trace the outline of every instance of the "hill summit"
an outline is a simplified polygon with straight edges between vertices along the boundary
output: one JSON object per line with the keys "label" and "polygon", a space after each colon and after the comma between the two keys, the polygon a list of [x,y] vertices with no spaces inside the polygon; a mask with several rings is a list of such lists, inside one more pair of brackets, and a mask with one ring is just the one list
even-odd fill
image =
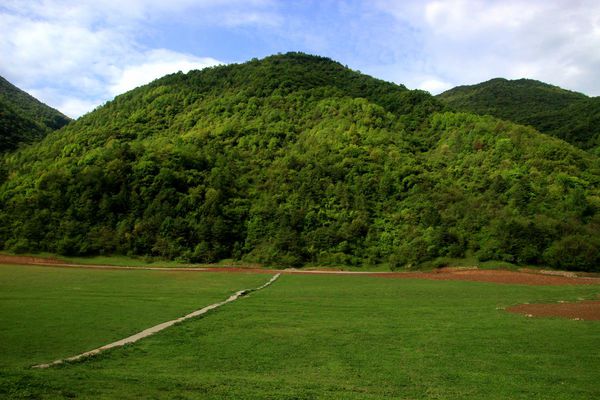
{"label": "hill summit", "polygon": [[489,117],[446,112],[443,103],[426,93],[363,75],[329,59],[298,53],[287,53],[249,62],[169,75],[124,94],[39,142],[3,157],[5,173],[0,178],[0,247],[15,251],[47,251],[65,254],[115,253],[154,256],[201,262],[234,259],[284,265],[390,265],[394,268],[473,254],[483,260],[497,260],[591,270],[600,266],[599,158],[527,127]]}
{"label": "hill summit", "polygon": [[5,79],[0,76],[0,153],[14,149],[22,143],[28,143],[38,140],[50,132],[60,128],[68,123],[70,119],[58,111],[50,107],[13,85]]}
{"label": "hill summit", "polygon": [[437,96],[442,101],[455,110],[491,115],[518,123],[532,126],[541,132],[564,140],[576,146],[600,155],[600,97],[591,98],[580,93],[570,91],[531,79],[508,80],[501,78],[496,78],[479,84],[468,86],[460,86],[449,90]]}

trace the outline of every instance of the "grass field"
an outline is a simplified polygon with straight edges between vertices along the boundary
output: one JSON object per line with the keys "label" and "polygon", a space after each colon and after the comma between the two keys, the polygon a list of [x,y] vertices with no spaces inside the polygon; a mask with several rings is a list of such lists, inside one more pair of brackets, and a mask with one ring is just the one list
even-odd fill
{"label": "grass field", "polygon": [[[0,319],[3,345],[0,397],[14,398],[225,399],[382,399],[589,399],[600,398],[600,322],[531,318],[507,313],[501,308],[522,302],[545,302],[596,297],[600,290],[599,286],[524,286],[469,282],[396,279],[359,276],[329,276],[285,275],[268,288],[226,306],[202,318],[188,321],[135,344],[105,353],[91,360],[45,370],[32,370],[25,367],[44,356],[44,361],[80,351],[81,340],[70,342],[69,337],[95,337],[94,330],[100,330],[98,316],[85,313],[82,306],[62,315],[62,325],[49,317],[41,318],[26,311],[26,305],[42,303],[53,313],[74,303],[94,305],[107,314],[104,302],[113,299],[112,307],[134,310],[138,323],[155,318],[164,303],[173,303],[170,313],[189,306],[195,308],[200,297],[208,302],[222,298],[224,293],[265,281],[268,276],[206,273],[183,275],[181,291],[177,278],[153,271],[133,272],[43,269],[43,273],[53,274],[54,281],[37,277],[38,269],[27,267],[1,269],[2,277]],[[71,278],[94,286],[99,296],[83,296],[76,290],[53,289],[56,281],[67,287]],[[48,335],[48,325],[61,337],[59,349],[42,336]],[[17,317],[21,324],[5,326],[4,321]],[[18,298],[11,307],[6,307],[6,298]],[[116,276],[112,278],[93,278],[94,274]],[[33,356],[33,342],[42,347]],[[6,275],[14,277],[11,285],[6,286]],[[206,279],[213,283],[211,289],[205,289]],[[115,332],[105,329],[104,336]]]}
{"label": "grass field", "polygon": [[122,338],[148,327],[180,316],[209,304],[222,300],[239,289],[259,286],[267,276],[244,274],[202,274],[182,272],[90,270],[24,266],[0,266],[0,367],[26,367],[36,363],[45,362],[79,353]]}

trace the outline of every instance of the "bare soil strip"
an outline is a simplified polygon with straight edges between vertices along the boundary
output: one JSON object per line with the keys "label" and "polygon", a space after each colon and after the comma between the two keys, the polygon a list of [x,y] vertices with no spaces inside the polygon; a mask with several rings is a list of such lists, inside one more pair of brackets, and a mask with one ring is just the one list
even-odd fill
{"label": "bare soil strip", "polygon": [[168,321],[144,330],[138,333],[123,339],[77,355],[65,359],[61,359],[48,363],[35,365],[31,368],[47,368],[67,362],[71,362],[80,360],[84,358],[96,355],[106,350],[113,348],[122,346],[133,343],[145,338],[183,321],[192,318],[202,315],[223,305],[236,300],[248,294],[266,288],[282,275],[278,273],[271,278],[268,282],[257,288],[241,290],[233,294],[225,300],[217,303],[215,303],[176,319]]}
{"label": "bare soil strip", "polygon": [[25,256],[8,255],[0,254],[0,264],[32,265],[37,266],[47,266],[71,268],[109,269],[112,270],[152,270],[195,271],[204,271],[210,268],[198,267],[183,267],[179,268],[171,267],[155,267],[133,266],[98,265],[90,264],[85,264],[69,263],[59,259]]}
{"label": "bare soil strip", "polygon": [[579,320],[584,320],[588,321],[593,320],[600,320],[600,300],[595,300],[593,301],[585,301],[569,303],[531,304],[522,304],[510,307],[505,310],[509,312],[523,314],[529,317],[558,317]]}
{"label": "bare soil strip", "polygon": [[275,273],[288,274],[318,274],[355,275],[402,279],[422,279],[471,281],[508,284],[539,285],[600,285],[600,277],[578,276],[571,272],[559,271],[529,270],[512,271],[506,270],[486,270],[471,268],[443,268],[430,272],[380,272],[358,271],[291,269],[280,270],[263,268],[231,266],[183,267],[150,267],[138,266],[132,267],[103,265],[75,264],[56,259],[25,256],[0,255],[0,264],[12,264],[59,267],[64,268],[80,268],[122,270],[146,270],[192,272],[214,272],[271,274]]}
{"label": "bare soil strip", "polygon": [[389,278],[411,278],[441,280],[449,280],[472,281],[508,284],[539,285],[589,285],[600,284],[600,278],[584,277],[568,277],[560,275],[552,275],[536,272],[528,272],[501,270],[487,270],[469,269],[465,270],[449,268],[443,268],[433,272],[418,272],[396,273],[381,275],[378,276]]}

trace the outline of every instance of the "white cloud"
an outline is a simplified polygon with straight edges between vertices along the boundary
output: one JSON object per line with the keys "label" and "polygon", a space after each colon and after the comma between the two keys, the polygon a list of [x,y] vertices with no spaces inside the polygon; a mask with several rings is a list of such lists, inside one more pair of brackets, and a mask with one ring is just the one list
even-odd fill
{"label": "white cloud", "polygon": [[517,29],[532,19],[541,11],[541,7],[535,2],[523,2],[515,3],[514,1],[492,2],[465,0],[442,1],[437,0],[424,4],[425,18],[432,31],[439,34],[450,35],[457,37],[467,37],[473,34],[487,31],[492,32],[499,30],[509,31]]}
{"label": "white cloud", "polygon": [[180,71],[186,73],[191,70],[196,69],[200,69],[221,64],[221,62],[212,58],[201,58],[164,49],[156,49],[143,54],[140,58],[139,62],[131,65],[125,66],[119,71],[118,76],[109,87],[110,93],[114,96],[150,82],[165,75]]}
{"label": "white cloud", "polygon": [[228,27],[234,27],[248,25],[260,25],[264,27],[277,27],[283,25],[283,18],[275,13],[269,12],[246,12],[239,10],[234,10],[226,14],[225,15],[221,22]]}
{"label": "white cloud", "polygon": [[418,84],[418,88],[429,92],[433,94],[438,94],[453,87],[451,84],[434,78],[435,79],[426,79],[422,81]]}
{"label": "white cloud", "polygon": [[525,77],[544,81],[591,95],[600,95],[600,36],[600,2],[593,0],[505,0],[501,1],[481,0],[446,0],[397,2],[392,0],[377,0],[376,8],[393,16],[401,23],[410,24],[424,41],[420,56],[422,62],[409,67],[413,75],[426,73],[434,79],[454,85],[475,83],[499,76],[512,79]]}
{"label": "white cloud", "polygon": [[82,99],[67,97],[59,102],[58,109],[66,115],[74,117],[83,115],[87,113],[92,111],[101,104],[96,101],[91,101]]}

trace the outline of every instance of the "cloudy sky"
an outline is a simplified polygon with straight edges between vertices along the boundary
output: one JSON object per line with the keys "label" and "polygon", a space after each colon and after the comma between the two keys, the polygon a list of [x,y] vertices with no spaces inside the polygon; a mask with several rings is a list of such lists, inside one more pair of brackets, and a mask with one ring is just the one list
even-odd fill
{"label": "cloudy sky", "polygon": [[373,76],[437,93],[456,85],[476,83],[495,77],[536,79],[595,96],[600,95],[600,1],[595,0],[310,0],[1,0],[0,5],[0,75],[52,106],[73,117],[80,116],[117,95],[168,73],[201,68],[221,63],[242,62],[280,52],[299,51],[326,56]]}

